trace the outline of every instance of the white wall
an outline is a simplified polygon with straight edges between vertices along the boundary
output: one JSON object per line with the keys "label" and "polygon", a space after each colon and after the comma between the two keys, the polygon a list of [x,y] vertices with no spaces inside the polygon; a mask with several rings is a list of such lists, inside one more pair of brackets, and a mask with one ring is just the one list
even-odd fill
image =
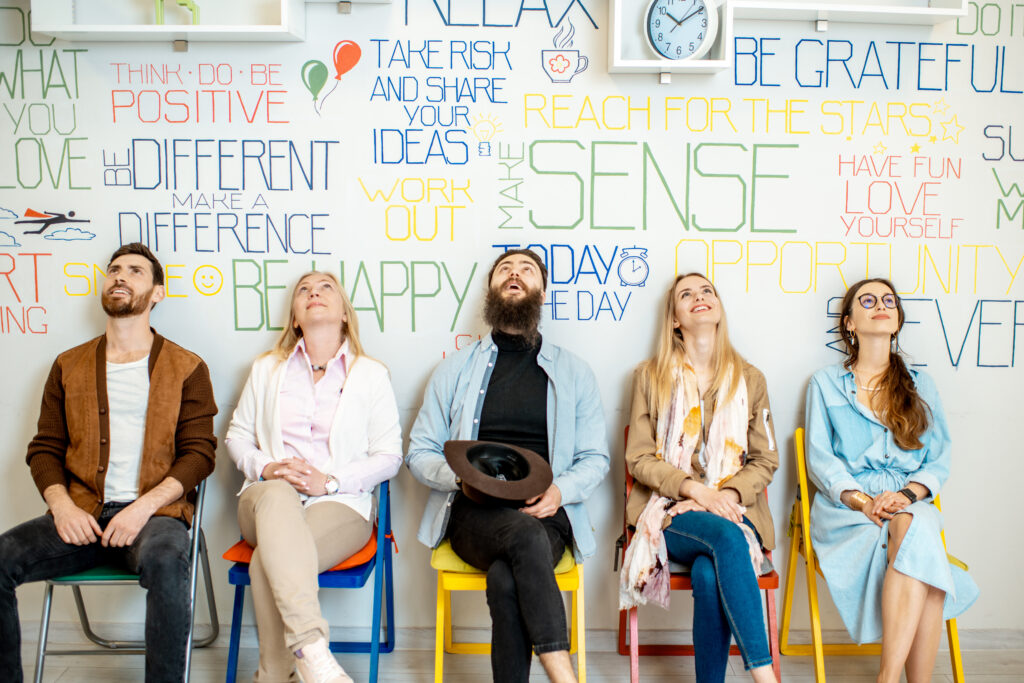
{"label": "white wall", "polygon": [[[1024,184],[1024,124],[1019,70],[1009,69],[989,94],[993,65],[1021,64],[1022,15],[1009,0],[986,4],[980,30],[974,4],[967,19],[934,27],[838,24],[819,34],[810,22],[736,21],[737,51],[762,47],[762,61],[741,53],[735,67],[658,86],[656,75],[607,75],[607,7],[603,1],[547,2],[554,23],[565,12],[574,25],[573,45],[590,63],[571,83],[552,83],[539,64],[559,32],[542,12],[524,12],[518,27],[445,26],[430,0],[359,6],[347,17],[328,5],[310,5],[305,43],[201,44],[175,54],[167,44],[29,43],[19,25],[29,8],[23,0],[0,0],[0,213],[0,257],[0,341],[6,360],[0,399],[3,496],[0,527],[7,528],[45,510],[22,458],[34,428],[41,388],[53,356],[103,330],[93,272],[122,241],[137,239],[146,220],[162,224],[145,235],[168,269],[170,297],[156,308],[153,324],[166,336],[201,354],[211,367],[220,410],[215,426],[222,437],[251,360],[274,342],[262,311],[280,325],[288,289],[256,290],[255,282],[287,288],[308,267],[340,268],[359,308],[365,346],[391,367],[405,430],[412,424],[429,371],[445,355],[481,333],[482,272],[505,244],[543,244],[553,273],[543,334],[585,357],[599,375],[613,458],[612,472],[588,503],[601,549],[587,567],[588,626],[610,630],[616,623],[612,546],[622,527],[622,446],[631,368],[651,351],[657,303],[676,270],[711,272],[727,306],[734,344],[767,375],[785,459],[769,492],[784,558],[786,524],[795,489],[790,434],[802,421],[804,384],[815,369],[840,357],[828,347],[836,297],[864,274],[892,276],[905,299],[910,322],[900,341],[940,386],[955,443],[952,475],[943,493],[951,549],[969,563],[982,597],[960,622],[967,629],[1022,629],[1015,570],[1024,558],[1012,535],[1018,443],[1016,333],[1024,323],[1020,191]],[[403,469],[393,488],[399,626],[431,627],[435,576],[415,535],[426,493]],[[216,550],[237,539],[234,494],[242,481],[222,448],[208,494],[207,535]],[[843,221],[874,209],[881,225],[906,216],[934,221],[928,236],[847,235]],[[84,240],[64,241],[23,234],[26,211],[76,213]],[[480,24],[483,5],[490,23],[513,23],[518,3],[452,3],[451,23]],[[323,601],[333,623],[368,624],[364,596],[330,593]],[[645,287],[622,285],[616,275],[622,248],[646,247],[650,274]],[[152,187],[177,138],[177,180],[150,190],[119,186],[134,139],[135,184]],[[284,159],[255,158],[261,149],[287,155],[287,145],[267,140],[292,140],[304,166],[313,141],[313,190]],[[96,606],[99,621],[141,621],[144,606],[140,596]],[[342,39],[360,44],[362,59],[336,82],[331,52]],[[331,71],[316,105],[300,77],[302,65],[316,58]],[[441,97],[433,79],[449,79],[437,112],[448,127],[409,123],[409,114]],[[649,610],[644,626],[688,626],[689,601],[677,598],[672,616]],[[483,59],[487,42],[477,42],[476,70],[463,64],[457,50],[470,41],[491,41],[500,54]],[[23,619],[37,620],[41,587],[19,590]],[[214,561],[221,617],[230,617],[225,562]],[[826,46],[835,60],[852,50],[848,77],[842,62],[831,62],[828,87],[807,87],[826,66]],[[265,216],[292,227],[287,252],[264,228]],[[376,78],[402,80],[406,103],[382,96]],[[459,623],[487,624],[483,600],[460,611]],[[433,52],[391,57],[397,40],[416,49],[427,39]],[[244,232],[195,227],[243,222],[253,213],[246,249]],[[395,131],[418,127],[400,164]],[[252,64],[276,64],[268,86]],[[420,236],[408,233],[405,220],[415,212]],[[461,88],[481,79],[475,101]],[[663,181],[688,219],[680,222]],[[67,600],[57,619],[73,617]],[[719,112],[705,125],[705,106]],[[833,612],[825,626],[841,627]]]}

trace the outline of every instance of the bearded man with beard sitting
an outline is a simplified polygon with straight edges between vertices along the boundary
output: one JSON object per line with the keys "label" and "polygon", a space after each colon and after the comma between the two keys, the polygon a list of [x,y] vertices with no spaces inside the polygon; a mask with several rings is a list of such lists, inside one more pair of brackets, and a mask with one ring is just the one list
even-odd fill
{"label": "bearded man with beard sitting", "polygon": [[[411,433],[407,463],[414,477],[432,489],[417,538],[433,548],[449,537],[453,550],[465,561],[487,573],[487,599],[492,620],[491,666],[494,682],[525,683],[529,677],[532,652],[536,652],[550,679],[557,683],[577,681],[568,654],[569,644],[564,606],[552,571],[566,548],[573,549],[578,561],[594,553],[596,542],[584,503],[608,472],[609,461],[604,418],[596,379],[585,361],[542,338],[538,330],[547,282],[547,269],[538,254],[517,248],[501,254],[489,270],[483,319],[493,330],[468,348],[442,362],[433,373]],[[519,508],[479,504],[466,496],[442,452],[446,440],[494,441],[530,449],[550,463],[554,479],[549,488]]]}
{"label": "bearded man with beard sitting", "polygon": [[140,576],[140,584],[147,589],[145,636],[145,679],[147,683],[179,683],[183,680],[190,613],[188,525],[192,522],[196,486],[213,471],[216,442],[212,420],[217,411],[207,367],[200,357],[163,338],[149,327],[150,310],[165,297],[163,271],[155,255],[139,242],[115,250],[108,264],[100,302],[107,315],[105,334],[60,354],[53,363],[43,391],[37,434],[28,445],[26,459],[35,483],[49,508],[47,513],[0,534],[0,681],[18,683],[23,679],[16,587],[21,584],[81,572],[101,564],[119,563]]}

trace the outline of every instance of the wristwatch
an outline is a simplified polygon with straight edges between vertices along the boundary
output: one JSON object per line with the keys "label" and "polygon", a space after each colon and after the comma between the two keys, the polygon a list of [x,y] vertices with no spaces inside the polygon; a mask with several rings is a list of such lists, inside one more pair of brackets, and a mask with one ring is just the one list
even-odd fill
{"label": "wristwatch", "polygon": [[917,502],[918,497],[910,487],[905,487],[898,491],[898,493],[902,494],[908,498],[911,503]]}
{"label": "wristwatch", "polygon": [[325,488],[326,495],[333,495],[338,493],[340,486],[338,480],[332,474],[327,474],[324,486]]}

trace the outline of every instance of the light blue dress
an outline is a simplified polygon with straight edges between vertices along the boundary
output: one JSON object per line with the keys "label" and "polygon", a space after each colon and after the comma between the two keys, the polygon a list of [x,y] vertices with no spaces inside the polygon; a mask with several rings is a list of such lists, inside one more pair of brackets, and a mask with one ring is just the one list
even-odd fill
{"label": "light blue dress", "polygon": [[[811,539],[833,599],[852,638],[859,643],[878,641],[882,636],[881,595],[887,560],[888,521],[880,528],[859,511],[852,510],[840,502],[842,491],[854,489],[874,496],[886,490],[897,491],[912,481],[926,486],[934,497],[950,472],[950,438],[942,406],[931,378],[921,371],[910,369],[918,392],[932,412],[929,427],[921,437],[923,449],[907,451],[897,446],[890,431],[857,399],[854,374],[839,364],[819,370],[810,381],[806,402],[807,459],[810,476],[819,489],[811,510]],[[915,516],[894,561],[894,569],[946,592],[943,618],[948,619],[963,613],[978,597],[978,587],[965,571],[949,563],[941,540],[942,517],[929,498],[917,501],[905,509]]]}

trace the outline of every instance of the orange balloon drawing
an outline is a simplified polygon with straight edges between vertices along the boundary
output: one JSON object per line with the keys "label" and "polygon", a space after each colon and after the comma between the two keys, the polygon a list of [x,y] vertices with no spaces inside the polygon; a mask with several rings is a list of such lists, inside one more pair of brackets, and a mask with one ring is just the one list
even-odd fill
{"label": "orange balloon drawing", "polygon": [[336,73],[335,79],[340,80],[342,75],[350,70],[359,60],[361,56],[361,50],[358,44],[349,40],[344,40],[337,43],[333,52],[333,60]]}

